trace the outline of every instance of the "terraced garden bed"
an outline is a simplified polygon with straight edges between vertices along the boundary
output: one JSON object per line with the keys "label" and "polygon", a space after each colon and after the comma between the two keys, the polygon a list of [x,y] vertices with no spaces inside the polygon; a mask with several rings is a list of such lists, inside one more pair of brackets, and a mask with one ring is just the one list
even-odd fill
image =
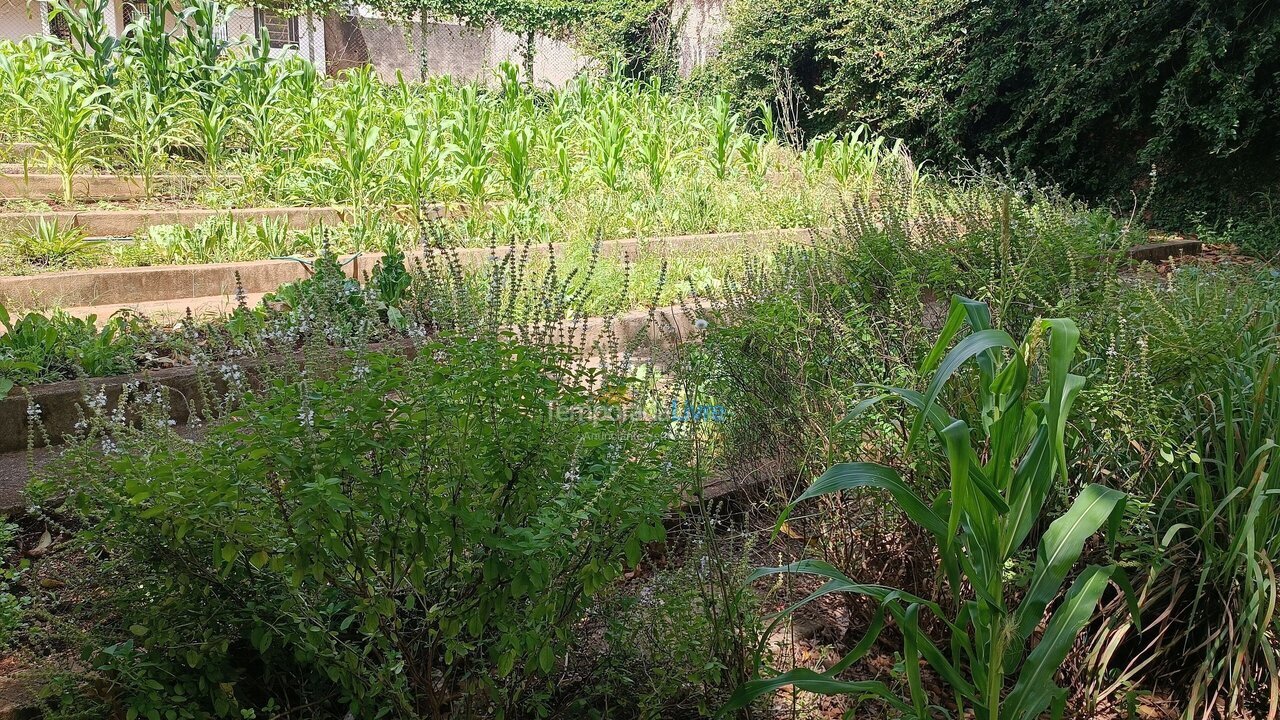
{"label": "terraced garden bed", "polygon": [[0,500],[13,517],[0,523],[0,695],[20,684],[24,702],[52,717],[238,718],[745,717],[821,720],[839,715],[1037,718],[1070,708],[1151,716],[1151,698],[1185,705],[1176,714],[1245,720],[1280,705],[1271,559],[1279,555],[1280,270],[1184,238],[1160,242],[1143,224],[986,165],[956,178],[916,161],[905,143],[846,122],[838,132],[802,137],[806,98],[709,96],[587,71],[559,89],[534,88],[510,65],[490,83],[382,81],[367,67],[329,79],[300,57],[222,35],[229,9],[210,0],[150,3],[117,38],[103,1],[51,2],[50,17],[71,27],[69,41],[0,42],[1,160],[0,249]]}

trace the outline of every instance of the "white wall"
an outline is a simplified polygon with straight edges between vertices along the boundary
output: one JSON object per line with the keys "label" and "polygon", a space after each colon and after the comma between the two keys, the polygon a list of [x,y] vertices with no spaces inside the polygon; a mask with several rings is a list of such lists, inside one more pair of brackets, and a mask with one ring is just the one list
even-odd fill
{"label": "white wall", "polygon": [[[462,80],[492,81],[499,65],[505,61],[521,65],[523,37],[498,28],[473,28],[447,21],[401,24],[390,21],[368,8],[358,8],[356,16],[331,16],[324,19],[328,28],[330,68],[335,71],[368,62],[384,80],[393,80],[398,70],[407,78],[418,79],[421,73],[421,50],[425,47],[429,74],[446,75]],[[587,59],[581,56],[567,43],[539,35],[535,39],[534,82],[546,86],[564,84],[587,64]]]}
{"label": "white wall", "polygon": [[45,9],[42,2],[35,0],[29,3],[24,0],[0,0],[0,39],[16,41],[28,36],[37,36],[45,34],[44,17]]}
{"label": "white wall", "polygon": [[679,73],[686,76],[717,53],[723,35],[728,29],[727,0],[674,0],[672,7],[672,21],[679,24],[676,28],[679,58]]}

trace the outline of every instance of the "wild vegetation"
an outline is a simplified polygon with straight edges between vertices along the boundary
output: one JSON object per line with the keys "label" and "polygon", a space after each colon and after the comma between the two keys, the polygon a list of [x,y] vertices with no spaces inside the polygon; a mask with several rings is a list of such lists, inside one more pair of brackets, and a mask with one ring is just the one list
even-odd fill
{"label": "wild vegetation", "polygon": [[[905,144],[856,125],[808,139],[774,101],[740,106],[741,96],[679,94],[661,81],[587,75],[561,90],[534,90],[510,66],[489,85],[379,81],[368,69],[325,80],[306,64],[214,33],[227,8],[197,1],[168,33],[162,7],[117,39],[101,31],[101,6],[79,7],[69,45],[38,41],[0,48],[0,86],[23,101],[0,105],[0,127],[62,173],[117,169],[153,178],[159,204],[167,175],[201,176],[196,203],[343,203],[353,222],[304,231],[219,217],[194,227],[158,226],[120,242],[91,239],[49,221],[8,238],[3,251],[30,272],[95,265],[162,265],[287,256],[307,265],[307,277],[220,317],[163,323],[133,312],[83,320],[61,310],[0,313],[0,398],[28,433],[26,505],[0,525],[0,668],[29,690],[31,710],[51,718],[976,718],[1273,718],[1280,704],[1275,570],[1280,422],[1280,271],[1260,253],[1133,263],[1125,251],[1150,239],[1141,213],[1115,215],[1006,169],[946,175],[913,162]],[[623,255],[601,242],[619,237],[789,226],[812,228],[805,241]],[[41,385],[63,379],[83,387],[75,430],[56,439]],[[650,10],[639,8],[597,36],[626,35]],[[180,391],[149,372],[175,366],[192,380]],[[354,252],[380,254],[353,273]]]}

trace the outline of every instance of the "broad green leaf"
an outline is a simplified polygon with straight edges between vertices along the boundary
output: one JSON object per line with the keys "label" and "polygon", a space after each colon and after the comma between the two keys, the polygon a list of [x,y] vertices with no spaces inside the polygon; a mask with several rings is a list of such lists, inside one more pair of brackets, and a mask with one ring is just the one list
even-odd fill
{"label": "broad green leaf", "polygon": [[1011,337],[1003,330],[987,329],[975,333],[964,338],[947,354],[940,364],[929,385],[925,394],[923,411],[913,423],[908,442],[908,452],[924,421],[949,378],[968,360],[981,353],[1000,347],[1016,349],[1016,345]]}
{"label": "broad green leaf", "polygon": [[[900,599],[910,603],[917,603],[932,607],[936,607],[933,603],[900,590],[879,585],[857,583],[853,581],[829,563],[815,559],[806,559],[782,566],[757,568],[747,578],[748,584],[764,577],[781,574],[807,574],[826,578],[834,583],[833,587],[840,588],[840,592],[850,592],[870,597],[882,603],[895,599]],[[838,590],[829,590],[828,594]]]}
{"label": "broad green leaf", "polygon": [[891,468],[874,463],[864,462],[836,464],[811,484],[781,515],[774,532],[789,517],[792,509],[799,503],[805,500],[839,491],[864,487],[878,488],[888,491],[904,512],[914,521],[930,532],[940,543],[944,543],[948,532],[947,524],[903,483],[898,473]]}
{"label": "broad green leaf", "polygon": [[1042,512],[1043,506],[1055,478],[1053,449],[1048,439],[1049,430],[1047,425],[1042,424],[1033,439],[1029,448],[1014,473],[1010,489],[1010,508],[1005,535],[1002,539],[1001,556],[1007,558],[1020,547]]}
{"label": "broad green leaf", "polygon": [[1018,636],[1025,642],[1040,621],[1046,607],[1057,595],[1063,581],[1080,556],[1085,542],[1115,514],[1124,511],[1125,493],[1096,484],[1090,484],[1083,489],[1067,512],[1052,523],[1042,538],[1037,551],[1036,563],[1027,593],[1017,611]]}
{"label": "broad green leaf", "polygon": [[1050,331],[1048,364],[1049,368],[1049,385],[1046,406],[1049,425],[1054,431],[1052,439],[1059,472],[1065,483],[1067,469],[1064,440],[1065,423],[1073,400],[1085,383],[1083,377],[1069,374],[1070,366],[1079,340],[1079,330],[1073,320],[1063,318],[1043,320],[1041,325]]}
{"label": "broad green leaf", "polygon": [[1077,636],[1092,617],[1097,604],[1112,575],[1117,570],[1113,567],[1090,566],[1076,579],[1063,602],[1051,619],[1044,634],[1024,664],[1014,688],[1006,699],[1004,716],[1014,720],[1035,720],[1061,690],[1052,683],[1054,677],[1074,645]]}
{"label": "broad green leaf", "polygon": [[910,711],[910,707],[897,698],[884,683],[877,681],[851,681],[839,680],[806,668],[797,668],[772,678],[749,681],[736,690],[719,713],[722,717],[747,706],[758,698],[787,686],[792,686],[798,690],[825,695],[851,695],[863,698],[876,698],[903,712]]}

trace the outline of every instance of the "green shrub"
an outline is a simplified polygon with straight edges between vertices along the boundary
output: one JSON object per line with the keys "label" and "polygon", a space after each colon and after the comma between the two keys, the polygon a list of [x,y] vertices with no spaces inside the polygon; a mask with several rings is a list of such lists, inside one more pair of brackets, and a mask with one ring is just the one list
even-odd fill
{"label": "green shrub", "polygon": [[672,3],[668,0],[596,0],[589,21],[582,24],[574,33],[575,46],[582,52],[609,67],[614,67],[630,78],[655,78],[667,81],[677,80],[678,64],[675,27],[681,19],[671,20]]}
{"label": "green shrub", "polygon": [[96,317],[76,318],[62,311],[54,311],[48,315],[34,312],[14,318],[0,305],[0,324],[5,332],[0,337],[0,389],[7,391],[2,385],[6,380],[14,384],[32,384],[69,379],[82,376],[101,377],[122,374],[136,369],[137,339],[133,331],[137,325],[128,314],[117,314],[106,321],[100,329],[96,326]]}
{"label": "green shrub", "polygon": [[599,420],[561,411],[594,403],[591,375],[576,374],[564,352],[488,335],[444,339],[422,346],[416,360],[362,353],[336,366],[313,357],[302,369],[278,368],[273,382],[196,442],[184,442],[165,429],[167,413],[148,392],[127,413],[135,427],[98,415],[36,497],[66,494],[85,526],[81,536],[135,578],[110,594],[119,612],[117,640],[90,658],[112,688],[113,701],[142,715],[169,707],[228,716],[266,706],[306,708],[309,715],[350,711],[358,717],[468,716],[520,710],[558,663],[590,598],[639,557],[643,543],[663,537],[661,518],[677,491],[663,467],[663,426],[633,419]]}
{"label": "green shrub", "polygon": [[1158,222],[1188,224],[1195,211],[1238,212],[1277,192],[1280,126],[1277,64],[1280,60],[1280,11],[1245,2],[1217,3],[1205,0],[1052,3],[1029,8],[1019,2],[980,3],[961,0],[880,3],[858,0],[838,6],[815,2],[738,2],[714,72],[745,110],[774,99],[779,76],[794,83],[803,123],[811,135],[869,124],[879,132],[905,138],[917,153],[951,167],[962,157],[1007,159],[1019,167],[1041,169],[1072,192],[1113,202],[1128,210],[1149,191],[1153,165],[1157,173],[1153,208]]}
{"label": "green shrub", "polygon": [[[760,626],[756,595],[744,582],[750,570],[747,549],[723,527],[716,528],[720,537],[697,543],[679,554],[671,566],[656,568],[653,577],[612,588],[590,612],[591,638],[575,654],[576,663],[567,667],[569,678],[585,678],[585,682],[567,682],[559,690],[564,712],[571,717],[598,718],[625,717],[634,718],[713,717],[741,679]],[[713,527],[717,518],[707,518]],[[723,548],[709,547],[712,541]]]}

